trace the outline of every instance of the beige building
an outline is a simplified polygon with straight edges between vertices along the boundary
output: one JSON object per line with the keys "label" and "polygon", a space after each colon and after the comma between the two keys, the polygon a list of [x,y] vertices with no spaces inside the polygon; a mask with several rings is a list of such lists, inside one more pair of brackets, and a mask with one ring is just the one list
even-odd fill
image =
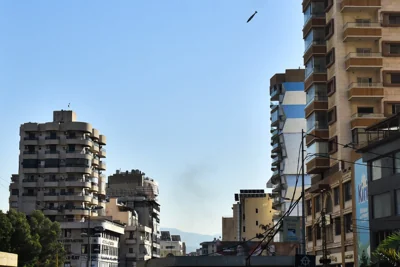
{"label": "beige building", "polygon": [[[322,253],[322,239],[320,229],[316,223],[322,209],[333,216],[333,223],[327,227],[327,246],[331,259],[336,259],[330,263],[349,267],[357,263],[357,231],[353,231],[355,223],[354,180],[354,161],[360,158],[353,148],[366,141],[365,128],[384,118],[400,111],[400,96],[397,92],[400,84],[400,0],[303,0],[303,10],[305,21],[303,32],[305,43],[304,63],[306,67],[305,80],[305,90],[307,94],[307,104],[305,110],[307,121],[307,173],[312,175],[306,210],[307,215],[307,251],[317,254],[317,265]],[[320,184],[329,185],[328,191],[321,198],[320,191]]]}
{"label": "beige building", "polygon": [[17,267],[18,265],[18,256],[17,254],[2,252],[0,252],[0,267]]}
{"label": "beige building", "polygon": [[133,265],[138,257],[138,261],[151,259],[151,232],[152,234],[151,228],[141,225],[137,214],[134,210],[121,203],[119,203],[117,198],[111,198],[107,204],[106,215],[114,220],[125,225],[125,229],[124,233],[121,237],[120,248],[120,266],[133,266]]}
{"label": "beige building", "polygon": [[224,217],[222,220],[222,234],[223,232],[222,241],[239,241],[248,240],[254,238],[256,235],[264,232],[261,228],[262,225],[268,225],[272,226],[273,220],[272,199],[262,190],[240,190],[240,193],[234,195],[236,203],[232,206],[233,216],[228,218]]}
{"label": "beige building", "polygon": [[170,235],[170,231],[161,231],[161,239],[160,243],[161,247],[160,253],[162,258],[164,257],[179,256],[186,256],[186,251],[185,244],[181,239],[180,235]]}
{"label": "beige building", "polygon": [[102,173],[107,168],[104,160],[106,153],[104,147],[106,143],[106,137],[88,123],[77,121],[75,112],[62,110],[53,112],[53,121],[45,123],[24,123],[20,128],[20,142],[19,171],[18,175],[13,175],[10,187],[10,207],[28,214],[37,209],[43,210],[44,214],[54,221],[78,221],[90,215],[104,214],[104,210],[92,209],[99,206],[105,208],[106,178]]}

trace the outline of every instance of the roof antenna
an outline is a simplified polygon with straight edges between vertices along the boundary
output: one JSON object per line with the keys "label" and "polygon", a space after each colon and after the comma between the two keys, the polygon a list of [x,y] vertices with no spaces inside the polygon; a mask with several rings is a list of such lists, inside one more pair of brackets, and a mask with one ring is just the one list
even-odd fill
{"label": "roof antenna", "polygon": [[70,108],[70,103],[68,103],[68,108]]}

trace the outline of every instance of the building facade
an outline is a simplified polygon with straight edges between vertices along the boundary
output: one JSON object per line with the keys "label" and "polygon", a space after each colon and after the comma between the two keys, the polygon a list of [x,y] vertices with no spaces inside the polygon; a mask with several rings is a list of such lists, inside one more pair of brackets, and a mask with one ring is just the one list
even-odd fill
{"label": "building facade", "polygon": [[60,240],[64,245],[66,253],[66,260],[64,264],[65,267],[87,267],[88,258],[90,254],[91,261],[89,266],[108,267],[118,267],[119,259],[119,241],[120,237],[124,232],[124,226],[120,224],[99,217],[95,217],[90,220],[92,221],[80,222],[61,222],[62,236]]}
{"label": "building facade", "polygon": [[157,198],[159,193],[158,185],[157,182],[150,178],[146,177],[144,172],[137,170],[123,172],[119,171],[108,177],[107,196],[111,198],[118,198],[118,201],[126,206],[137,212],[140,225],[151,229],[151,239],[150,239],[152,248],[151,253],[151,257],[160,257],[160,206]]}
{"label": "building facade", "polygon": [[161,257],[182,256],[186,256],[185,246],[184,242],[182,242],[180,235],[171,235],[169,231],[161,231],[161,243],[160,241],[161,249]]}
{"label": "building facade", "polygon": [[[234,195],[236,203],[232,206],[233,213],[233,217],[223,218],[222,222],[223,241],[245,241],[256,237],[256,235],[265,232],[262,228],[263,225],[268,226],[272,226],[272,198],[262,190],[258,189],[259,190],[240,190],[240,192]],[[229,218],[233,219],[228,224],[223,222],[229,220]],[[226,239],[233,237],[233,240],[228,240]]]}
{"label": "building facade", "polygon": [[[310,214],[309,231],[313,231],[308,251],[321,256],[321,235],[314,225],[318,220],[322,208],[333,217],[333,229],[328,231],[327,240],[329,250],[336,260],[334,264],[350,266],[358,263],[355,255],[360,254],[355,243],[358,239],[357,231],[353,231],[355,218],[354,177],[354,163],[361,158],[353,149],[366,141],[365,128],[396,112],[400,97],[396,92],[400,84],[399,53],[398,48],[400,28],[400,2],[392,0],[355,1],[351,0],[303,0],[303,11],[305,20],[303,35],[305,43],[304,62],[306,68],[305,79],[305,89],[308,99],[313,99],[305,110],[308,131],[307,142],[308,149],[307,171],[312,177],[309,208]],[[320,193],[321,184],[329,187],[323,197]]]}
{"label": "building facade", "polygon": [[[370,244],[366,242],[370,247],[370,251],[365,251],[368,253],[375,250],[382,241],[391,234],[400,230],[399,218],[400,214],[400,183],[399,179],[400,175],[400,113],[387,119],[367,128],[366,132],[368,139],[368,143],[357,151],[362,153],[362,159],[365,166],[363,181],[357,189],[356,194],[360,195],[360,200],[364,197],[368,197],[369,217],[369,225],[361,226],[362,218],[357,218],[357,231],[362,232],[369,231]],[[369,189],[364,190],[365,186]]]}
{"label": "building facade", "polygon": [[[304,69],[293,69],[279,74],[275,74],[270,80],[271,112],[271,145],[272,169],[273,173],[267,185],[272,189],[274,216],[274,224],[277,224],[280,219],[289,209],[291,200],[293,196],[297,199],[301,196],[301,181],[300,177],[296,188],[296,180],[299,176],[301,172],[300,147],[302,140],[302,130],[306,130],[306,121],[304,117],[304,109],[306,105],[306,95],[304,91]],[[302,205],[299,203],[293,211],[286,215],[295,216],[302,216]],[[281,231],[274,238],[274,242],[283,242],[283,235]],[[310,178],[307,174],[305,177],[305,186],[308,187],[310,183]]]}
{"label": "building facade", "polygon": [[[106,153],[104,147],[106,143],[106,137],[88,123],[76,121],[76,114],[72,111],[62,111],[53,112],[53,121],[46,123],[26,123],[20,126],[20,142],[19,171],[18,175],[13,175],[10,187],[10,207],[24,213],[28,214],[37,209],[43,210],[44,214],[52,220],[61,221],[78,221],[90,215],[94,216],[98,214],[103,215],[105,206],[105,192],[106,188],[105,177],[102,173],[107,168],[104,160]],[[103,207],[103,210],[91,209],[98,206]]]}

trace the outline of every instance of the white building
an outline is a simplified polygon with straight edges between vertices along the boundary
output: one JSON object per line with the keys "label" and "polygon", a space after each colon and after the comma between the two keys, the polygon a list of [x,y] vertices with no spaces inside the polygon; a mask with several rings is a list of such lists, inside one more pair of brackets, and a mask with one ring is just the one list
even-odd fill
{"label": "white building", "polygon": [[186,256],[185,245],[185,244],[181,239],[180,235],[170,235],[170,231],[161,231],[161,239],[160,243],[161,247],[160,251],[161,257],[180,256]]}
{"label": "white building", "polygon": [[63,244],[67,255],[66,256],[65,267],[87,267],[89,254],[91,259],[91,263],[90,267],[118,267],[119,257],[119,244],[120,238],[124,233],[124,225],[99,217],[93,217],[90,221],[82,222],[61,222],[62,236],[60,240]]}

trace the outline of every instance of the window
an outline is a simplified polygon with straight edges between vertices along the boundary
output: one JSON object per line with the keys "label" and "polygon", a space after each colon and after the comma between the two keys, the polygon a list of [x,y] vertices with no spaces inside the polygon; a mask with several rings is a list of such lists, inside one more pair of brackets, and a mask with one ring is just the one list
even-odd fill
{"label": "window", "polygon": [[242,218],[243,216],[243,220],[245,220],[245,214],[243,214]]}
{"label": "window", "polygon": [[334,107],[329,110],[328,111],[328,124],[330,125],[334,123],[334,121],[335,123],[337,118],[336,113],[336,106]]}
{"label": "window", "polygon": [[357,113],[361,115],[364,114],[373,114],[374,112],[374,108],[372,107],[357,107]]}
{"label": "window", "polygon": [[335,219],[334,217],[335,230],[335,234],[336,236],[341,235],[341,219],[340,217],[336,217]]}
{"label": "window", "polygon": [[64,237],[66,238],[70,238],[72,233],[72,230],[70,229],[64,229]]}
{"label": "window", "polygon": [[12,195],[19,195],[19,190],[17,189],[12,189],[11,194]]}
{"label": "window", "polygon": [[129,253],[133,253],[133,248],[129,248]]}
{"label": "window", "polygon": [[257,209],[256,207],[255,212],[258,213],[258,208]]}
{"label": "window", "polygon": [[383,41],[382,44],[382,52],[383,56],[396,57],[400,56],[400,42],[393,42]]}
{"label": "window", "polygon": [[317,198],[316,196],[314,200],[315,204],[315,212],[319,212],[321,211],[321,207],[320,204],[321,206],[320,196],[317,196]]}
{"label": "window", "polygon": [[370,48],[356,48],[356,54],[358,57],[369,56],[371,55],[372,51],[372,49]]}
{"label": "window", "polygon": [[334,32],[334,21],[332,18],[327,24],[325,27],[325,40],[328,40],[333,36]]}
{"label": "window", "polygon": [[391,215],[391,197],[390,192],[389,192],[381,194],[372,196],[373,212],[373,218],[380,218],[387,217]]}
{"label": "window", "polygon": [[349,213],[344,215],[344,219],[345,233],[351,233],[353,231],[352,222],[352,213]]}
{"label": "window", "polygon": [[246,229],[244,225],[243,227],[243,231],[244,233]]}
{"label": "window", "polygon": [[400,215],[400,190],[398,190],[400,189],[396,190],[396,215]]}
{"label": "window", "polygon": [[307,238],[308,242],[309,242],[313,241],[313,237],[312,230],[313,229],[312,226],[309,226],[306,228],[307,234],[306,233]]}
{"label": "window", "polygon": [[394,156],[395,160],[394,164],[395,172],[396,173],[400,173],[400,152],[397,152],[397,154],[396,152]]}
{"label": "window", "polygon": [[400,14],[393,14],[388,16],[390,26],[391,25],[400,25]]}
{"label": "window", "polygon": [[317,224],[315,228],[316,234],[316,239],[319,240],[321,239],[321,228],[319,224]]}
{"label": "window", "polygon": [[400,84],[400,71],[394,70],[384,70],[382,73],[383,80],[384,86],[398,87]]}
{"label": "window", "polygon": [[71,252],[71,245],[70,244],[66,244],[65,246],[64,244],[64,249],[66,254],[70,254]]}
{"label": "window", "polygon": [[371,164],[370,169],[371,167],[371,177],[372,181],[378,180],[382,178],[382,169],[383,163],[382,159],[377,159],[379,160],[372,161]]}
{"label": "window", "polygon": [[324,3],[325,8],[325,12],[328,12],[331,8],[333,5],[333,0],[325,0]]}
{"label": "window", "polygon": [[365,130],[366,129],[359,128],[357,128],[352,130],[352,143],[355,144],[363,144],[367,142],[368,140],[368,136]]}
{"label": "window", "polygon": [[312,214],[312,209],[311,200],[306,200],[306,214],[307,216],[311,216]]}
{"label": "window", "polygon": [[396,114],[400,112],[400,104],[392,104],[392,114]]}
{"label": "window", "polygon": [[330,79],[327,83],[327,95],[330,96],[334,94],[336,90],[336,77],[334,77]]}
{"label": "window", "polygon": [[390,27],[396,27],[400,26],[400,13],[384,12],[382,12],[383,18],[383,26]]}
{"label": "window", "polygon": [[12,202],[11,203],[11,207],[14,208],[18,208],[18,202],[14,201]]}
{"label": "window", "polygon": [[331,50],[327,52],[326,57],[326,67],[328,68],[334,64],[335,60],[335,48],[332,48]]}
{"label": "window", "polygon": [[338,150],[337,136],[336,136],[332,138],[328,141],[328,150],[330,154],[336,153]]}
{"label": "window", "polygon": [[390,79],[391,84],[400,84],[400,73],[392,73],[391,76],[391,81]]}
{"label": "window", "polygon": [[337,206],[340,204],[340,187],[338,186],[333,189],[334,197],[334,205]]}
{"label": "window", "polygon": [[343,184],[344,202],[349,201],[352,199],[352,188],[350,180],[349,182],[347,182]]}
{"label": "window", "polygon": [[87,245],[81,245],[81,254],[87,254]]}
{"label": "window", "polygon": [[256,226],[260,225],[259,224],[257,220],[256,222]]}

